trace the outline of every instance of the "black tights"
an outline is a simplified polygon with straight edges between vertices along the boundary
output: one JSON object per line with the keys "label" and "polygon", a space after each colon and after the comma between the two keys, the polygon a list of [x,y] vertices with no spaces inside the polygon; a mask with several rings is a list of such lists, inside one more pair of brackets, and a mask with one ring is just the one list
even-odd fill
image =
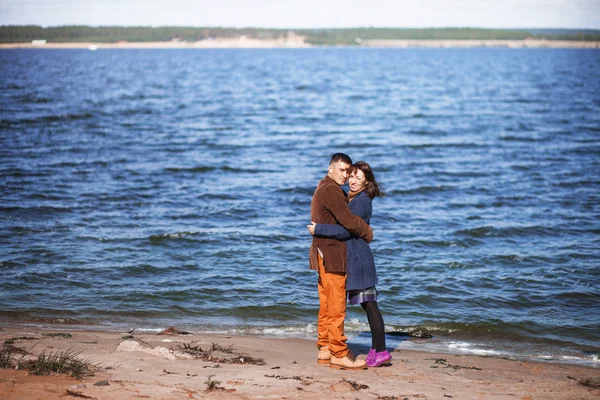
{"label": "black tights", "polygon": [[376,301],[367,302],[361,303],[362,308],[366,311],[370,327],[372,334],[372,348],[376,350],[376,352],[382,352],[386,350],[385,339],[385,333],[384,322]]}

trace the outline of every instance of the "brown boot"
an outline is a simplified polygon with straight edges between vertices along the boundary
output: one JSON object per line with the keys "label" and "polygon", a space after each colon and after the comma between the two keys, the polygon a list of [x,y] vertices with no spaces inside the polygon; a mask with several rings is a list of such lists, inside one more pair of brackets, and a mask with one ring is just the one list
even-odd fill
{"label": "brown boot", "polygon": [[366,362],[363,360],[356,359],[352,353],[348,351],[348,354],[342,358],[338,358],[334,356],[331,356],[330,367],[331,368],[346,370],[358,370],[367,369]]}
{"label": "brown boot", "polygon": [[326,365],[330,363],[331,357],[332,357],[328,346],[324,346],[319,348],[317,363],[322,365]]}

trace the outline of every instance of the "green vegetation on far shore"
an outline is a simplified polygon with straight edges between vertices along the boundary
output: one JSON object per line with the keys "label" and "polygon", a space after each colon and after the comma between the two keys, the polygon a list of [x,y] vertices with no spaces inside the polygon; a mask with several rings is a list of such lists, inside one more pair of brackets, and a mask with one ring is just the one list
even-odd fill
{"label": "green vegetation on far shore", "polygon": [[322,29],[296,29],[236,28],[214,27],[176,27],[172,26],[156,27],[133,27],[111,26],[94,27],[88,26],[71,26],[43,27],[35,25],[18,26],[14,25],[2,25],[0,29],[0,43],[25,43],[34,40],[46,40],[50,42],[82,42],[115,43],[120,41],[135,42],[162,42],[176,40],[192,42],[222,38],[237,38],[243,35],[249,38],[264,39],[274,39],[285,37],[291,32],[297,35],[305,36],[307,43],[325,45],[352,45],[364,40],[522,40],[529,38],[537,39],[583,41],[600,41],[600,30],[552,29],[494,29],[472,28],[356,28]]}

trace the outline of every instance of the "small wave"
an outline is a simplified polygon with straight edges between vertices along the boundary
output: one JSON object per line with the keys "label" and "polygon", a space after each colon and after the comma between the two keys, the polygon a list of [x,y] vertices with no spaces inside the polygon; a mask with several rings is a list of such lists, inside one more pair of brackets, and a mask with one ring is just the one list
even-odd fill
{"label": "small wave", "polygon": [[[489,259],[493,261],[498,261],[502,262],[507,261],[512,263],[513,262],[523,262],[529,259],[525,256],[517,254],[503,254],[505,255],[501,255],[493,256]],[[539,256],[537,259],[540,260]]]}
{"label": "small wave", "polygon": [[586,126],[581,126],[581,128],[589,131],[596,132],[600,132],[600,126],[596,125],[584,125]]}
{"label": "small wave", "polygon": [[286,188],[278,189],[275,191],[278,193],[303,194],[308,195],[313,195],[315,190],[315,187],[294,187],[290,188]]}
{"label": "small wave", "polygon": [[365,149],[364,152],[367,149],[372,148],[377,148],[381,145],[375,143],[365,142],[361,142],[354,140],[349,140],[351,141],[344,142],[340,142],[339,145],[341,148],[350,149]]}
{"label": "small wave", "polygon": [[579,180],[581,181],[560,182],[557,186],[564,188],[584,188],[596,186],[600,185],[600,181],[592,180]]}
{"label": "small wave", "polygon": [[49,167],[54,168],[69,168],[81,166],[87,164],[83,162],[61,161],[63,162],[54,163],[50,164]]}
{"label": "small wave", "polygon": [[297,236],[291,236],[280,234],[273,234],[271,235],[250,235],[248,238],[252,240],[253,243],[273,243],[290,242],[298,240]]}
{"label": "small wave", "polygon": [[2,88],[2,89],[7,90],[16,90],[25,89],[25,86],[21,86],[16,84],[10,83],[3,87]]}
{"label": "small wave", "polygon": [[600,155],[600,146],[581,146],[569,150],[569,154],[570,153],[578,155]]}
{"label": "small wave", "polygon": [[413,135],[426,136],[446,136],[448,132],[441,131],[421,130],[411,130],[406,133]]}
{"label": "small wave", "polygon": [[232,131],[236,129],[234,126],[217,126],[213,127],[209,128],[211,129],[206,129],[207,131],[222,132],[228,131]]}
{"label": "small wave", "polygon": [[443,176],[463,178],[484,178],[489,176],[489,173],[483,172],[463,170],[464,171],[434,171],[430,173],[436,177]]}
{"label": "small wave", "polygon": [[163,170],[166,172],[173,172],[177,173],[184,172],[198,173],[209,172],[215,171],[218,168],[211,166],[197,166],[199,167],[185,168],[170,167]]}
{"label": "small wave", "polygon": [[452,142],[448,143],[432,143],[410,144],[406,145],[406,147],[413,149],[441,148],[446,148],[455,149],[453,148],[462,149],[468,149],[486,147],[487,145],[480,144],[471,142],[461,142],[455,143]]}
{"label": "small wave", "polygon": [[54,201],[58,201],[70,199],[69,197],[61,196],[54,195],[49,193],[34,193],[29,196],[29,199],[33,200]]}
{"label": "small wave", "polygon": [[83,113],[81,114],[68,114],[50,115],[41,117],[34,119],[26,119],[18,121],[24,123],[36,123],[41,122],[46,123],[66,121],[73,121],[90,119],[96,117],[90,113]]}
{"label": "small wave", "polygon": [[374,97],[373,96],[359,95],[350,95],[346,97],[348,98],[346,99],[353,101],[362,101],[374,99]]}
{"label": "small wave", "polygon": [[62,207],[45,206],[33,207],[9,206],[8,207],[4,206],[0,206],[0,212],[29,212],[27,213],[35,212],[42,213],[48,215],[55,213],[68,213],[72,212],[72,208]]}
{"label": "small wave", "polygon": [[238,168],[226,166],[219,168],[223,171],[227,172],[244,173],[268,173],[275,172],[277,171],[269,170],[258,169],[246,168]]}
{"label": "small wave", "polygon": [[533,169],[534,167],[535,166],[527,165],[513,165],[509,167],[512,168],[510,169],[517,171],[529,171]]}
{"label": "small wave", "polygon": [[450,247],[453,243],[454,242],[446,241],[422,240],[410,240],[405,242],[407,244],[423,247],[431,247],[435,248],[446,247]]}
{"label": "small wave", "polygon": [[539,142],[544,140],[546,139],[542,139],[531,137],[520,137],[512,135],[507,135],[509,136],[503,136],[499,138],[501,140],[511,142]]}
{"label": "small wave", "polygon": [[185,239],[186,238],[193,237],[202,236],[202,233],[191,231],[186,231],[188,232],[167,233],[155,235],[150,235],[149,239],[151,243],[156,244],[169,240]]}
{"label": "small wave", "polygon": [[443,185],[438,186],[421,186],[417,188],[411,189],[406,189],[402,190],[398,189],[393,190],[388,194],[397,195],[404,195],[427,194],[438,193],[456,190],[456,186]]}
{"label": "small wave", "polygon": [[28,170],[20,168],[15,168],[13,169],[7,169],[2,171],[4,176],[15,177],[43,177],[48,176],[52,173],[47,170]]}
{"label": "small wave", "polygon": [[202,195],[199,197],[203,199],[220,200],[239,200],[241,196],[232,195],[234,194],[220,193],[207,193]]}
{"label": "small wave", "polygon": [[518,202],[530,200],[534,200],[536,199],[532,196],[526,195],[515,195],[513,196],[498,196],[497,195],[496,200],[500,202]]}
{"label": "small wave", "polygon": [[269,170],[246,168],[241,168],[226,166],[221,167],[207,166],[198,166],[196,167],[187,168],[169,167],[164,169],[165,172],[178,173],[186,172],[191,173],[201,173],[217,171],[218,170],[226,172],[241,173],[269,173],[275,171]]}
{"label": "small wave", "polygon": [[0,321],[15,322],[25,322],[41,324],[62,325],[88,325],[90,321],[63,316],[56,316],[52,317],[46,316],[40,316],[40,314],[48,314],[53,312],[55,310],[37,309],[32,309],[25,311],[0,310]]}
{"label": "small wave", "polygon": [[27,266],[25,264],[9,260],[5,260],[7,261],[0,261],[0,269],[8,270],[13,269],[19,269]]}
{"label": "small wave", "polygon": [[[155,111],[149,108],[135,108],[133,109],[129,109],[123,110],[118,114],[127,117],[131,116],[146,115],[153,115]],[[136,126],[137,124],[137,123],[133,125],[131,126]]]}
{"label": "small wave", "polygon": [[224,211],[222,210],[217,210],[208,214],[208,215],[213,216],[220,216],[231,217],[237,219],[250,219],[255,218],[261,216],[256,209],[244,208],[236,207],[232,207]]}
{"label": "small wave", "polygon": [[126,101],[133,100],[142,100],[156,98],[158,97],[154,96],[148,96],[148,95],[144,93],[141,93],[137,94],[124,94],[119,97],[119,100],[128,100]]}
{"label": "small wave", "polygon": [[34,95],[26,95],[18,97],[18,100],[23,103],[30,104],[44,104],[52,102],[52,99],[43,97],[39,97]]}
{"label": "small wave", "polygon": [[445,325],[432,323],[423,323],[425,324],[417,325],[400,326],[390,325],[388,331],[386,328],[386,332],[400,334],[408,334],[413,331],[420,330],[438,334],[448,334],[461,331],[461,327],[454,323]]}
{"label": "small wave", "polygon": [[487,226],[475,228],[458,230],[454,233],[461,235],[464,235],[476,238],[489,237],[510,237],[533,236],[547,236],[556,234],[556,230],[553,228],[536,225],[531,226],[515,226],[502,228],[498,228],[491,226]]}
{"label": "small wave", "polygon": [[148,264],[141,264],[139,265],[133,265],[119,268],[119,272],[124,276],[131,277],[143,277],[151,275],[158,275],[170,272],[170,268],[165,269]]}
{"label": "small wave", "polygon": [[595,304],[597,299],[596,295],[592,290],[587,291],[578,291],[564,292],[548,296],[546,300],[550,303],[555,304],[563,304],[574,303],[579,305],[588,307],[593,308]]}
{"label": "small wave", "polygon": [[585,350],[584,349],[583,354],[587,357],[592,361],[596,363],[600,363],[600,351],[596,350]]}
{"label": "small wave", "polygon": [[310,323],[305,325],[291,325],[287,326],[283,325],[279,325],[264,327],[260,326],[256,327],[224,327],[222,326],[210,328],[206,326],[199,332],[203,333],[218,333],[225,334],[248,335],[284,336],[301,337],[308,337],[306,336],[315,334],[317,330],[315,325]]}
{"label": "small wave", "polygon": [[505,102],[510,103],[537,103],[540,101],[536,100],[529,99],[523,98],[516,98],[514,99],[509,99]]}
{"label": "small wave", "polygon": [[[484,209],[488,207],[490,207],[486,204],[480,203],[459,203],[451,202],[449,205],[450,208],[469,208]],[[500,205],[494,204],[495,207],[499,206]]]}
{"label": "small wave", "polygon": [[224,310],[224,314],[230,316],[245,318],[276,320],[292,320],[310,316],[312,314],[308,311],[297,307],[293,308],[286,304],[275,304],[271,305],[252,305],[240,306],[226,310]]}
{"label": "small wave", "polygon": [[464,353],[479,355],[499,355],[503,353],[493,350],[488,350],[474,347],[473,343],[463,342],[452,342],[448,344],[448,348],[452,350],[458,351]]}
{"label": "small wave", "polygon": [[189,149],[187,146],[183,146],[179,147],[173,146],[175,147],[167,147],[162,150],[168,153],[185,153],[189,151]]}
{"label": "small wave", "polygon": [[493,231],[493,227],[487,226],[483,227],[469,229],[465,229],[456,231],[455,233],[461,235],[465,235],[473,237],[478,238],[489,236],[492,232]]}

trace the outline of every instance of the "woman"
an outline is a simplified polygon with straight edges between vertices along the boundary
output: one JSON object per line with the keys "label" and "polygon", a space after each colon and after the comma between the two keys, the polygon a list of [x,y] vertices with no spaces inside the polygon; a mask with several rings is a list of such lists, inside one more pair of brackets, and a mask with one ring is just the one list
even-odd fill
{"label": "woman", "polygon": [[[366,359],[368,367],[377,367],[390,361],[392,355],[386,350],[384,322],[377,303],[377,291],[375,287],[377,278],[373,254],[369,245],[362,239],[352,235],[340,225],[317,224],[313,223],[309,228],[310,233],[316,236],[332,238],[340,240],[346,240],[348,262],[346,287],[349,304],[360,304],[366,312],[372,334],[372,346]],[[349,207],[353,214],[361,217],[366,223],[370,223],[372,212],[372,198],[384,196],[383,191],[376,181],[371,167],[366,162],[360,161],[351,166],[349,179]]]}

